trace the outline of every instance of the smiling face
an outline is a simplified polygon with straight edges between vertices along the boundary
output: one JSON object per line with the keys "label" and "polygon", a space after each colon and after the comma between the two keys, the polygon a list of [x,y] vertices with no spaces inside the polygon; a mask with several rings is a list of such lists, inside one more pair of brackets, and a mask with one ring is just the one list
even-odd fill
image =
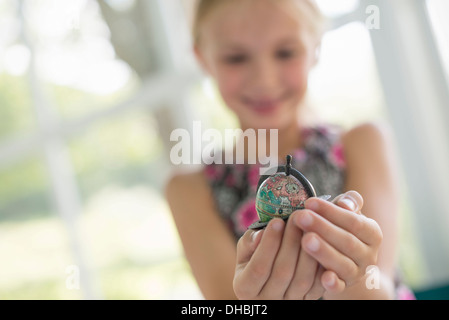
{"label": "smiling face", "polygon": [[296,12],[300,9],[291,0],[232,0],[222,2],[210,12],[201,24],[201,39],[196,48],[196,52],[200,62],[215,80],[224,101],[236,114],[243,128],[274,128],[281,129],[289,125],[296,119],[297,109],[306,94],[308,73],[316,61],[316,52],[319,41]]}

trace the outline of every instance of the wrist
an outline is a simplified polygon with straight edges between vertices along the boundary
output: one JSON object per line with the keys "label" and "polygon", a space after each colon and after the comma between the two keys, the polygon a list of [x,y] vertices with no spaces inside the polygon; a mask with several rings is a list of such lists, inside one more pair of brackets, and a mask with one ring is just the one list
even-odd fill
{"label": "wrist", "polygon": [[345,288],[341,293],[335,294],[325,293],[323,299],[334,300],[390,300],[395,298],[394,282],[391,277],[379,271],[373,273],[369,272],[365,273],[360,279]]}

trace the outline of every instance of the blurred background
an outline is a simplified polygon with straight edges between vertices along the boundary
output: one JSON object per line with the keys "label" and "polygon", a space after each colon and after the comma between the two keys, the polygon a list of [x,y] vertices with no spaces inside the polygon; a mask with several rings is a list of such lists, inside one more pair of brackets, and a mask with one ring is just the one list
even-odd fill
{"label": "blurred background", "polygon": [[[0,299],[202,299],[184,256],[163,192],[165,182],[173,168],[169,159],[171,131],[176,128],[191,129],[193,120],[201,120],[202,128],[235,128],[236,120],[223,105],[213,83],[201,72],[192,56],[190,30],[194,0],[0,0]],[[399,261],[405,280],[421,298],[449,298],[449,204],[446,197],[449,191],[449,95],[448,77],[449,73],[449,2],[444,0],[319,0],[319,5],[331,21],[331,28],[324,37],[321,60],[312,74],[308,96],[314,111],[321,119],[349,128],[365,121],[381,120],[389,123],[393,129],[401,166],[402,188],[401,229]]]}

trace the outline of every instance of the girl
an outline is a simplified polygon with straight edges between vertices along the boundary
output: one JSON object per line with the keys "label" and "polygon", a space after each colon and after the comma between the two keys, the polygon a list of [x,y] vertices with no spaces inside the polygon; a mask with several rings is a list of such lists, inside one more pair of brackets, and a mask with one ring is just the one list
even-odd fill
{"label": "girl", "polygon": [[340,299],[387,299],[397,297],[398,291],[394,283],[397,233],[398,195],[394,161],[386,130],[377,124],[363,124],[347,132],[340,132],[328,126],[308,127],[303,117],[304,103],[309,72],[317,62],[321,38],[324,32],[324,19],[313,0],[199,0],[194,25],[195,53],[204,70],[215,80],[224,101],[237,116],[242,129],[277,129],[279,162],[292,153],[295,167],[309,178],[319,194],[339,195],[331,203],[315,198],[307,200],[305,210],[295,212],[286,223],[278,219],[272,220],[262,232],[246,231],[247,226],[257,219],[254,204],[259,165],[208,165],[200,172],[175,175],[167,185],[166,194],[189,263],[204,297],[208,299],[315,299],[319,298]]}

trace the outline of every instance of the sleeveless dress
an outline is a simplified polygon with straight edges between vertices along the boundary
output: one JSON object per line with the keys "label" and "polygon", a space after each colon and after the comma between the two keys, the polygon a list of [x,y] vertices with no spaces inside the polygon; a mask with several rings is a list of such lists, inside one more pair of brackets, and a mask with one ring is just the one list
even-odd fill
{"label": "sleeveless dress", "polygon": [[[251,223],[258,220],[255,205],[256,190],[259,179],[259,165],[237,164],[213,164],[205,166],[204,172],[211,188],[218,212],[232,231],[237,239],[241,237]],[[302,133],[304,141],[303,147],[292,152],[293,160],[291,165],[305,175],[315,188],[317,195],[330,195],[334,197],[342,193],[344,189],[345,161],[338,128],[320,126],[320,127],[304,129]],[[279,165],[285,165],[285,160],[280,161]]]}
{"label": "sleeveless dress", "polygon": [[[259,178],[259,166],[244,164],[217,164],[213,163],[204,167],[204,173],[212,191],[217,210],[223,220],[234,234],[236,241],[245,233],[249,225],[258,220],[255,204],[256,191]],[[315,188],[317,195],[332,195],[331,199],[344,192],[346,162],[344,156],[343,146],[341,140],[341,130],[337,127],[323,125],[304,129],[302,133],[304,143],[302,148],[296,149],[293,153],[292,166],[305,175]],[[414,299],[414,295],[400,280],[398,275],[396,282],[396,298],[402,300]],[[283,161],[278,165],[285,165]]]}

